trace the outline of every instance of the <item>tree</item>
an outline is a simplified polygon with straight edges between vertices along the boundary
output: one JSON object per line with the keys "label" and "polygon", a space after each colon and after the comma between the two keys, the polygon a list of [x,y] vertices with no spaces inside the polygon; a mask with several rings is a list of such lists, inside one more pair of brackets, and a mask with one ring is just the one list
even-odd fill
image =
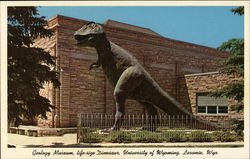
{"label": "tree", "polygon": [[[219,50],[231,52],[233,55],[226,60],[225,62],[225,66],[221,71],[225,73],[232,74],[236,74],[239,78],[243,79],[231,84],[230,84],[224,88],[213,93],[212,92],[212,96],[216,97],[220,97],[224,96],[233,99],[238,102],[236,103],[238,104],[233,105],[230,111],[243,112],[244,108],[244,101],[243,103],[244,95],[244,78],[243,80],[244,74],[244,39],[232,39],[228,41],[223,43],[218,49]],[[233,123],[235,127],[235,131],[236,131],[240,134],[242,134],[244,127],[244,121],[242,120],[234,120]],[[231,10],[234,14],[243,15],[244,13],[244,7],[238,7]]]}
{"label": "tree", "polygon": [[244,8],[245,7],[241,6],[236,8],[231,9],[231,10],[234,14],[243,15],[244,15]]}
{"label": "tree", "polygon": [[48,52],[44,51],[43,49],[32,46],[34,42],[33,41],[38,38],[49,38],[53,35],[52,31],[48,29],[47,22],[44,16],[40,16],[38,12],[36,7],[8,7],[8,121],[14,121],[17,126],[21,121],[23,117],[30,119],[40,115],[46,119],[46,112],[53,108],[48,99],[40,95],[39,92],[43,87],[46,82],[52,82],[55,87],[59,87],[60,84],[58,80],[58,73],[52,69],[55,65],[55,58],[51,56]]}

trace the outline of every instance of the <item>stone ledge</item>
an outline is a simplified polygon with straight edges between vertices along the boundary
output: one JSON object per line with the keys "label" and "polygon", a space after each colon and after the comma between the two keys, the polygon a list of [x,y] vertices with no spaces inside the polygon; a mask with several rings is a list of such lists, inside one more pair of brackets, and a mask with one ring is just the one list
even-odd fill
{"label": "stone ledge", "polygon": [[184,75],[184,77],[188,77],[197,76],[201,76],[214,74],[218,74],[221,73],[217,71],[215,72],[207,72],[203,73],[191,74]]}
{"label": "stone ledge", "polygon": [[76,127],[68,128],[44,128],[33,126],[24,126],[22,125],[18,127],[10,127],[9,129],[9,133],[17,134],[22,135],[37,137],[40,136],[59,136],[63,135],[67,133],[76,133],[77,129]]}

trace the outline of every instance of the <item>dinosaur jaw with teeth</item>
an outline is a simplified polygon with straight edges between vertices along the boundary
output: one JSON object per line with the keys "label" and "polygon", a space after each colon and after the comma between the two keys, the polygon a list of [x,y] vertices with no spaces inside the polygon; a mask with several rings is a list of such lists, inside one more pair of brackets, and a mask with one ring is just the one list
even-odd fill
{"label": "dinosaur jaw with teeth", "polygon": [[77,40],[77,44],[79,45],[83,45],[88,43],[93,37],[90,35],[75,35],[75,39]]}

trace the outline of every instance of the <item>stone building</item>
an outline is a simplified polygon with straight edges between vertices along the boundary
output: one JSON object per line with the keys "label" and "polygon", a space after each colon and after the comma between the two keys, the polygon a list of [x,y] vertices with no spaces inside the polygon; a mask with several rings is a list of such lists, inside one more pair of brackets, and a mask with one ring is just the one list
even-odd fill
{"label": "stone building", "polygon": [[[231,82],[239,79],[234,76],[228,76],[217,72],[222,66],[224,60],[230,56],[230,53],[224,52],[211,48],[194,44],[166,38],[149,29],[110,20],[102,24],[106,32],[108,39],[120,46],[131,52],[152,76],[163,89],[178,100],[188,110],[192,112],[196,115],[202,115],[211,116],[212,119],[227,118],[230,114],[230,101],[223,98],[215,100],[207,96],[208,93],[222,87]],[[115,104],[113,98],[113,89],[108,82],[101,69],[88,70],[90,64],[98,58],[95,49],[87,47],[85,48],[79,48],[76,44],[73,33],[88,22],[83,20],[57,15],[48,21],[50,28],[55,31],[54,36],[49,39],[38,39],[34,45],[44,48],[52,55],[56,57],[56,68],[60,73],[61,88],[55,90],[51,84],[46,84],[45,89],[41,90],[41,94],[47,97],[56,108],[47,114],[49,120],[38,119],[38,125],[44,127],[68,127],[76,125],[77,113],[115,113]],[[137,101],[126,100],[126,113],[146,113],[146,111]]]}

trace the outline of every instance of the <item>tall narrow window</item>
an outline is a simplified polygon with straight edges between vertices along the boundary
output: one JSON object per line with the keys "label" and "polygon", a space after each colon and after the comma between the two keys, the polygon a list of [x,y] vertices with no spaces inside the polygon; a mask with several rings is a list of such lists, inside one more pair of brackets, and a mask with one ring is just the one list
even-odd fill
{"label": "tall narrow window", "polygon": [[197,94],[197,113],[204,114],[224,114],[228,113],[228,99],[225,97],[216,98],[209,96],[206,94]]}

